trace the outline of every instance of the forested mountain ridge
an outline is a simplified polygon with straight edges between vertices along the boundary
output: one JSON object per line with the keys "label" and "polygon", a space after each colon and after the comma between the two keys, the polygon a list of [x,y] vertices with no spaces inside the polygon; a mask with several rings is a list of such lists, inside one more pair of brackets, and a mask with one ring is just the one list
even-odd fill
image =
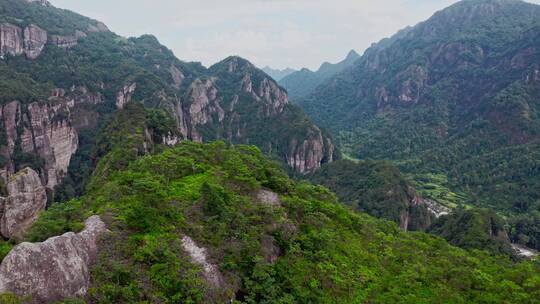
{"label": "forested mountain ridge", "polygon": [[[339,155],[330,137],[289,101],[285,90],[263,72],[241,57],[231,56],[210,67],[180,61],[152,35],[126,39],[115,34],[98,22],[54,7],[45,0],[0,0],[0,156],[0,303],[20,304],[77,303],[249,303],[480,303],[540,303],[540,265],[537,259],[520,259],[483,250],[493,245],[491,235],[506,241],[499,219],[489,211],[478,217],[468,211],[444,218],[432,231],[465,248],[458,248],[441,238],[421,232],[432,222],[432,212],[402,173],[388,161],[333,162]],[[285,163],[303,177],[325,180],[338,196],[321,186],[288,178]],[[534,225],[523,225],[510,237],[522,239],[524,243],[537,241],[520,232],[536,229]],[[473,228],[454,232],[455,223]],[[393,44],[390,38],[378,50]]]}
{"label": "forested mountain ridge", "polygon": [[[56,204],[44,212],[26,235],[26,240],[37,243],[19,243],[5,256],[0,269],[0,300],[20,304],[19,296],[32,296],[32,303],[132,303],[142,302],[239,303],[342,303],[373,301],[379,303],[438,302],[441,298],[453,303],[538,303],[538,261],[513,261],[503,256],[493,256],[481,251],[468,251],[451,246],[445,240],[422,233],[405,233],[392,223],[355,212],[339,204],[332,193],[324,188],[290,180],[277,164],[267,159],[257,148],[250,146],[229,146],[222,142],[203,144],[186,141],[173,148],[148,141],[143,128],[160,129],[167,126],[152,124],[146,109],[137,103],[130,103],[108,121],[100,146],[105,150],[84,197],[62,204]],[[76,231],[55,238],[66,231]],[[68,266],[75,260],[78,267]]]}
{"label": "forested mountain ridge", "polygon": [[340,201],[359,211],[369,214],[375,217],[393,221],[405,231],[425,231],[441,213],[433,204],[424,200],[416,191],[411,183],[405,179],[397,167],[386,161],[371,161],[371,160],[355,162],[348,160],[341,160],[324,166],[319,170],[308,176],[310,181],[324,186],[335,192]]}
{"label": "forested mountain ridge", "polygon": [[323,63],[317,71],[312,71],[305,68],[290,74],[284,77],[280,80],[278,80],[279,84],[285,88],[288,92],[290,97],[294,100],[310,94],[314,91],[316,87],[323,83],[324,81],[341,72],[351,66],[360,56],[356,51],[351,50],[344,60],[334,64],[327,62]]}
{"label": "forested mountain ridge", "polygon": [[231,57],[209,68],[197,63],[183,62],[151,35],[128,39],[110,32],[103,23],[55,7],[45,1],[1,0],[0,5],[0,166],[0,197],[9,195],[4,186],[18,170],[28,166],[36,171],[50,195],[66,178],[81,179],[70,173],[88,175],[93,165],[92,150],[95,144],[95,134],[108,114],[133,102],[140,102],[149,107],[163,110],[158,116],[162,119],[171,119],[176,128],[166,134],[159,134],[161,141],[170,144],[183,140],[207,141],[222,139],[232,143],[248,143],[258,145],[262,150],[289,165],[291,169],[300,173],[307,173],[339,156],[330,137],[315,125],[296,107],[289,104],[287,93],[267,75],[242,58]]}
{"label": "forested mountain ridge", "polygon": [[452,244],[463,248],[485,250],[497,255],[503,254],[518,257],[523,256],[512,243],[513,242],[537,248],[538,234],[534,231],[535,227],[534,221],[512,220],[505,219],[491,209],[450,207],[445,206],[445,201],[440,197],[436,200],[423,197],[421,188],[417,190],[407,176],[403,175],[398,168],[388,161],[379,161],[367,160],[354,162],[349,160],[340,160],[326,165],[307,177],[311,182],[327,187],[336,194],[340,201],[359,211],[364,212],[375,217],[395,222],[403,231],[421,231],[444,237]]}
{"label": "forested mountain ridge", "polygon": [[448,177],[448,188],[467,194],[462,203],[485,206],[506,212],[530,212],[539,208],[540,178],[539,149],[540,131],[540,60],[540,6],[516,0],[464,0],[439,12],[426,21],[407,29],[367,50],[353,67],[332,78],[317,88],[316,92],[298,102],[316,122],[331,129],[339,137],[342,149],[356,158],[388,159],[397,162],[403,171],[417,175],[440,173]]}

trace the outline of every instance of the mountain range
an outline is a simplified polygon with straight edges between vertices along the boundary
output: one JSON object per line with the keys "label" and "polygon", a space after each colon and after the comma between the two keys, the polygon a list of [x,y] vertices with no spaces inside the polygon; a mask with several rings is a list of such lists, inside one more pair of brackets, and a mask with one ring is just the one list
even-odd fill
{"label": "mountain range", "polygon": [[101,22],[55,7],[46,0],[0,0],[0,287],[0,303],[464,303],[540,303],[540,263],[533,248],[540,249],[539,115],[540,107],[540,7],[517,0],[463,0],[439,12],[426,21],[373,45],[361,56],[353,51],[339,64],[324,63],[318,71],[300,70],[278,80],[239,56],[231,56],[211,66],[180,60],[152,35],[128,38],[113,33]]}
{"label": "mountain range", "polygon": [[326,80],[344,70],[353,64],[360,56],[356,51],[351,50],[345,59],[335,64],[324,62],[316,72],[305,68],[290,74],[284,77],[280,80],[278,80],[279,84],[287,90],[289,95],[293,100],[310,94],[312,91]]}
{"label": "mountain range", "polygon": [[272,69],[271,67],[267,66],[262,69],[263,73],[264,72],[274,79],[274,80],[279,82],[280,80],[289,75],[295,72],[296,72],[296,70],[289,68],[281,69],[283,70],[277,69]]}
{"label": "mountain range", "polygon": [[[102,23],[47,5],[28,4],[24,0],[1,1],[0,14],[2,38],[0,42],[2,96],[1,100],[0,175],[6,179],[27,165],[38,171],[43,183],[51,191],[61,183],[75,154],[89,152],[79,149],[79,143],[92,141],[107,113],[122,108],[133,100],[164,111],[173,119],[176,129],[169,134],[163,134],[163,141],[173,144],[183,139],[206,141],[221,139],[233,143],[247,143],[257,145],[268,154],[289,164],[291,169],[303,173],[311,171],[338,156],[330,137],[311,122],[298,108],[289,104],[287,94],[270,77],[242,58],[230,57],[206,69],[200,64],[180,61],[151,35],[127,39],[110,32]],[[93,149],[91,143],[85,148]]]}
{"label": "mountain range", "polygon": [[539,178],[538,155],[539,126],[539,38],[540,6],[520,1],[507,0],[497,1],[462,1],[437,13],[427,21],[406,29],[391,38],[373,46],[352,67],[326,81],[309,96],[296,101],[317,123],[332,130],[344,152],[357,159],[391,159],[420,184],[436,180],[439,175],[446,181],[444,186],[463,197],[462,204],[488,207],[506,213],[530,212],[538,209]]}

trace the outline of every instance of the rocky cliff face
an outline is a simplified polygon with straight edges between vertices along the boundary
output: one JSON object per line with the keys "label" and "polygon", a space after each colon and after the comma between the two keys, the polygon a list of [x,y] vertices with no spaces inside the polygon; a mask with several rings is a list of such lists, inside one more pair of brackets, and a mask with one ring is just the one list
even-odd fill
{"label": "rocky cliff face", "polygon": [[130,84],[124,85],[118,92],[116,96],[116,105],[118,109],[123,109],[127,103],[131,101],[133,93],[134,93],[137,87],[137,83],[132,83]]}
{"label": "rocky cliff face", "polygon": [[25,168],[10,178],[9,182],[7,186],[8,197],[4,199],[0,204],[0,232],[4,238],[13,239],[21,239],[24,233],[33,223],[37,218],[40,212],[44,210],[46,206],[47,198],[45,188],[42,184],[38,174],[33,170],[29,168]]}
{"label": "rocky cliff face", "polygon": [[[333,151],[334,151],[332,143],[325,143],[322,133],[317,127],[308,137],[303,140],[299,140],[296,138],[292,139],[289,145],[289,151],[287,155],[287,164],[298,172],[303,173],[311,172],[320,167],[324,162],[333,162]],[[324,160],[326,154],[328,155],[328,159]]]}
{"label": "rocky cliff face", "polygon": [[84,130],[95,127],[96,113],[91,109],[105,101],[100,93],[92,93],[85,87],[74,87],[69,90],[55,89],[47,101],[35,102],[28,104],[15,101],[0,106],[0,154],[0,176],[7,184],[16,172],[22,168],[29,166],[35,169],[38,174],[40,182],[49,191],[53,191],[62,181],[66,175],[72,158],[79,147],[79,133]]}
{"label": "rocky cliff face", "polygon": [[[333,161],[337,153],[331,139],[321,130],[313,124],[299,126],[294,123],[308,118],[298,113],[289,104],[287,92],[268,76],[244,59],[237,57],[231,57],[209,68],[209,77],[194,79],[181,98],[168,103],[166,107],[176,117],[178,129],[185,139],[197,141],[206,141],[218,139],[225,139],[233,143],[244,143],[257,145],[266,152],[277,154],[281,157],[296,171],[300,173],[310,172],[318,168],[324,163]],[[169,70],[172,80],[172,85],[177,88],[186,84],[186,73],[174,65]],[[277,146],[277,142],[282,137],[286,143]]]}
{"label": "rocky cliff face", "polygon": [[43,183],[52,190],[61,180],[66,173],[72,156],[78,148],[78,135],[70,120],[70,109],[74,107],[74,101],[67,101],[58,104],[50,103],[32,103],[27,106],[15,101],[5,105],[1,109],[0,119],[5,127],[7,146],[0,146],[0,153],[9,160],[4,169],[6,179],[17,170],[17,168],[28,163],[28,159],[33,159],[33,165],[41,166]]}
{"label": "rocky cliff face", "polygon": [[[0,175],[6,178],[17,170],[23,161],[37,169],[44,184],[50,189],[61,183],[73,154],[78,148],[79,130],[91,124],[92,117],[72,115],[79,103],[94,104],[105,102],[109,105],[115,104],[117,109],[122,109],[131,101],[143,102],[146,106],[164,108],[175,118],[179,135],[166,138],[163,142],[172,143],[182,139],[198,141],[225,140],[232,143],[256,145],[266,152],[287,161],[295,170],[304,173],[318,168],[322,163],[332,161],[336,155],[332,140],[289,103],[287,92],[266,74],[244,59],[237,57],[231,57],[207,69],[199,65],[180,61],[154,38],[148,35],[139,38],[123,39],[109,32],[98,36],[95,32],[109,31],[104,24],[82,17],[71,20],[72,16],[65,16],[51,8],[33,8],[68,18],[70,29],[62,29],[63,23],[59,22],[50,28],[41,28],[40,18],[27,20],[18,7],[10,13],[24,21],[0,24],[0,56],[15,56],[24,55],[29,59],[37,59],[50,45],[71,50],[64,52],[68,62],[78,62],[85,67],[74,65],[51,72],[55,67],[49,63],[34,61],[36,65],[49,71],[49,76],[59,82],[49,101],[42,100],[28,105],[13,101],[2,106],[0,119],[6,128],[6,145],[0,144],[0,153],[8,163],[0,162]],[[103,40],[116,46],[122,63],[117,67],[106,67],[95,65],[85,57],[89,54],[99,54],[107,62],[119,59],[99,51]],[[71,77],[84,92],[79,92],[83,100],[70,98],[74,89],[68,87]],[[40,84],[43,80],[30,77],[32,81]],[[110,79],[110,74],[125,76]],[[81,44],[84,49],[71,47]]]}
{"label": "rocky cliff face", "polygon": [[13,56],[19,55],[23,53],[23,43],[22,30],[17,26],[7,23],[3,23],[5,24],[0,24],[0,56],[5,56],[6,54],[15,55]]}
{"label": "rocky cliff face", "polygon": [[437,204],[433,201],[427,200],[420,196],[412,186],[408,186],[406,191],[407,201],[407,206],[401,211],[399,224],[400,228],[406,231],[424,231],[430,227],[434,220],[438,217],[434,209]]}
{"label": "rocky cliff face", "polygon": [[40,55],[48,40],[47,33],[46,31],[35,25],[30,25],[24,29],[23,35],[24,37],[24,50],[27,58],[32,59],[36,59]]}
{"label": "rocky cliff face", "polygon": [[192,136],[194,140],[202,140],[195,128],[199,126],[214,122],[213,116],[216,116],[218,123],[224,120],[225,113],[219,104],[218,95],[218,91],[212,80],[202,81],[204,80],[196,79],[191,85],[190,92],[188,93],[189,103],[189,120],[190,124],[195,130],[192,130]]}
{"label": "rocky cliff face", "polygon": [[[71,35],[64,36],[62,35],[48,35],[47,31],[34,24],[31,24],[23,28],[17,25],[3,22],[0,26],[0,58],[3,58],[7,55],[15,56],[24,55],[29,59],[37,59],[47,43],[51,45],[66,49],[77,45],[79,39],[86,37],[87,33],[77,30]],[[104,31],[109,30],[99,24],[88,28],[88,32]]]}
{"label": "rocky cliff face", "polygon": [[97,242],[100,236],[107,231],[105,225],[98,216],[92,216],[85,223],[85,229],[77,234],[72,232],[59,236],[51,238],[42,243],[22,243],[18,245],[5,257],[0,266],[0,293],[10,292],[20,296],[31,296],[31,303],[54,303],[69,298],[85,296],[90,284],[90,267],[96,258],[98,249]]}

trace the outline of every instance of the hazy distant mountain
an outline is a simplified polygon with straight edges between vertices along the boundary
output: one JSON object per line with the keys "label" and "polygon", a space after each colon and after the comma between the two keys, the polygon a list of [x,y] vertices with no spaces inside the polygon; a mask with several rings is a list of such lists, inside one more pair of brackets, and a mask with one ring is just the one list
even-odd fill
{"label": "hazy distant mountain", "polygon": [[290,68],[282,69],[283,70],[278,69],[274,69],[268,66],[267,66],[262,69],[262,70],[267,74],[272,77],[275,81],[279,81],[285,77],[295,72],[297,71],[295,70]]}
{"label": "hazy distant mountain", "polygon": [[313,92],[315,88],[329,78],[341,72],[352,65],[360,56],[356,51],[351,50],[345,59],[339,63],[333,64],[327,62],[323,63],[319,69],[315,72],[305,68],[289,75],[280,80],[279,84],[287,90],[291,99],[295,99],[301,97],[306,96]]}

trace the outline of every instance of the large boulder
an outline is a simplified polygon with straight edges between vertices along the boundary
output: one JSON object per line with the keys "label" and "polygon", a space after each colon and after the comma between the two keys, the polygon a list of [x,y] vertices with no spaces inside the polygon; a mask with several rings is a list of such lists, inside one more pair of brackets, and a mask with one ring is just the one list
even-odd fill
{"label": "large boulder", "polygon": [[97,257],[97,244],[99,236],[107,231],[104,223],[99,216],[92,216],[86,220],[85,229],[79,233],[70,232],[63,235],[51,238],[41,243],[22,243],[13,248],[11,252],[5,257],[0,267],[0,293],[13,293],[19,296],[31,296],[31,303],[53,303],[68,298],[83,297],[86,293],[90,284],[90,267],[95,261]]}
{"label": "large boulder", "polygon": [[21,238],[28,228],[32,225],[39,215],[40,212],[46,208],[47,197],[45,187],[43,186],[38,174],[33,170],[29,168],[25,168],[10,178],[7,187],[8,197],[0,202],[0,231],[3,237],[8,238]]}

